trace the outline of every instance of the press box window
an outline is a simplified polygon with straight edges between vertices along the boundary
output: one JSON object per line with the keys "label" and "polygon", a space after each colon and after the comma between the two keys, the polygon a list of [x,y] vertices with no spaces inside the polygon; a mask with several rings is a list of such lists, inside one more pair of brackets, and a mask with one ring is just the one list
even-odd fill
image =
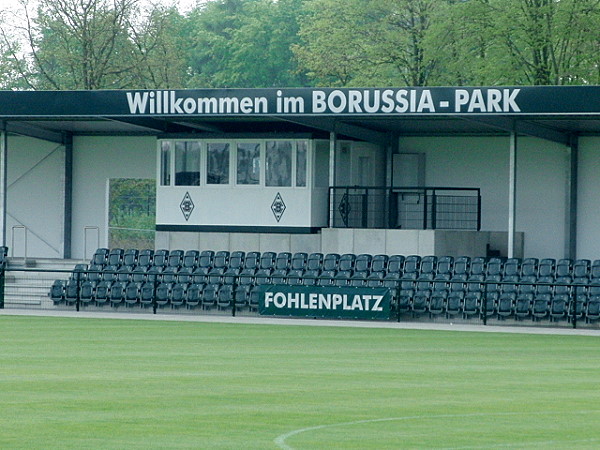
{"label": "press box window", "polygon": [[200,186],[200,144],[196,141],[175,141],[175,186]]}
{"label": "press box window", "polygon": [[161,186],[169,186],[171,181],[171,143],[167,141],[163,141],[161,145],[161,154],[160,152],[161,165],[160,182]]}
{"label": "press box window", "polygon": [[260,182],[260,143],[237,143],[237,176],[236,183],[244,185],[258,185]]}
{"label": "press box window", "polygon": [[229,184],[229,173],[230,147],[228,143],[209,143],[207,146],[207,184]]}
{"label": "press box window", "polygon": [[292,142],[288,141],[266,141],[266,186],[291,186],[292,176]]}

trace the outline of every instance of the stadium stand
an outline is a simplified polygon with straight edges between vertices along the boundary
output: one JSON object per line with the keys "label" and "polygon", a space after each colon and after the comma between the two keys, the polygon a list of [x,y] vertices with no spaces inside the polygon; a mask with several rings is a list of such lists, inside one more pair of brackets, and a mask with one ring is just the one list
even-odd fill
{"label": "stadium stand", "polygon": [[600,321],[600,260],[536,259],[434,256],[313,253],[220,251],[127,249],[98,248],[88,264],[77,264],[67,279],[55,279],[48,294],[54,305],[72,306],[77,303],[83,306],[157,308],[220,310],[257,310],[261,286],[268,285],[363,287],[385,287],[390,290],[395,317],[484,319],[565,322],[576,320],[591,323]]}

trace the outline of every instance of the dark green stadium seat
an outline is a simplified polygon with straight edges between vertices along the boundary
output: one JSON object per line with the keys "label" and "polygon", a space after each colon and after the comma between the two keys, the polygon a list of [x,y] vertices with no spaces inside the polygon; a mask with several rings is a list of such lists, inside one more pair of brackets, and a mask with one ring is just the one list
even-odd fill
{"label": "dark green stadium seat", "polygon": [[271,278],[271,284],[276,285],[283,285],[287,284],[288,269],[277,269],[272,273]]}
{"label": "dark green stadium seat", "polygon": [[175,267],[180,268],[183,264],[183,260],[185,253],[183,250],[175,249],[177,250],[171,250],[168,257],[167,262],[167,266],[171,267]]}
{"label": "dark green stadium seat", "polygon": [[109,295],[109,302],[112,307],[117,307],[125,304],[125,291],[126,283],[117,281],[111,285]]}
{"label": "dark green stadium seat", "polygon": [[243,251],[235,251],[230,254],[228,269],[233,270],[240,272],[243,270],[244,266],[245,252]]}
{"label": "dark green stadium seat", "polygon": [[552,298],[552,293],[536,293],[534,297],[532,302],[531,313],[534,320],[543,319],[549,317],[550,309],[550,305]]}
{"label": "dark green stadium seat", "polygon": [[163,307],[167,305],[170,301],[171,291],[174,283],[168,282],[161,282],[156,286],[155,295],[155,304],[159,307]]}
{"label": "dark green stadium seat", "polygon": [[[389,256],[384,254],[379,254],[374,256],[371,262],[371,273],[375,272],[376,273],[382,273],[387,271]],[[401,271],[401,265],[398,270]]]}
{"label": "dark green stadium seat", "polygon": [[498,318],[503,319],[509,318],[514,316],[515,312],[516,299],[517,293],[515,292],[502,292],[498,298],[497,307],[497,312]]}
{"label": "dark green stadium seat", "polygon": [[124,252],[125,251],[121,248],[114,248],[109,251],[109,252],[107,260],[106,265],[118,267],[122,264]]}
{"label": "dark green stadium seat", "polygon": [[464,275],[468,276],[470,272],[470,264],[471,258],[466,256],[462,256],[455,259],[454,263],[453,272],[454,275]]}
{"label": "dark green stadium seat", "polygon": [[427,312],[429,308],[429,302],[431,294],[433,281],[433,273],[431,272],[420,274],[415,283],[415,291],[412,302],[411,309],[414,316],[418,316]]}
{"label": "dark green stadium seat", "polygon": [[353,287],[363,287],[367,285],[367,282],[368,272],[364,271],[355,271],[351,276],[349,281],[349,285]]}
{"label": "dark green stadium seat", "polygon": [[453,269],[454,259],[452,256],[443,256],[438,259],[436,269],[436,275],[447,275],[451,277],[453,273]]}
{"label": "dark green stadium seat", "polygon": [[304,252],[296,252],[292,257],[290,264],[290,270],[305,270],[307,262],[308,256],[308,254]]}
{"label": "dark green stadium seat", "polygon": [[230,309],[233,305],[235,292],[234,290],[234,286],[226,284],[221,286],[218,293],[217,305],[218,309],[223,310]]}
{"label": "dark green stadium seat", "polygon": [[322,253],[316,252],[310,254],[307,259],[306,268],[307,271],[318,271],[322,270],[322,267],[324,255]]}
{"label": "dark green stadium seat", "polygon": [[261,269],[274,270],[275,266],[275,263],[277,255],[275,252],[269,252],[263,252],[260,256],[259,265],[259,269]]}
{"label": "dark green stadium seat", "polygon": [[369,254],[363,254],[365,253],[357,255],[354,265],[354,272],[359,273],[368,273],[371,269],[372,256]]}
{"label": "dark green stadium seat", "polygon": [[445,314],[447,306],[447,300],[449,292],[449,286],[450,276],[448,272],[444,273],[438,274],[434,277],[431,295],[429,302],[429,310],[430,316],[435,316]]}
{"label": "dark green stadium seat", "polygon": [[339,259],[337,270],[343,272],[352,272],[354,269],[356,259],[356,255],[351,253],[342,254]]}
{"label": "dark green stadium seat", "polygon": [[86,280],[81,283],[80,292],[80,302],[83,304],[89,304],[94,301],[96,285],[95,281]]}
{"label": "dark green stadium seat", "polygon": [[139,303],[139,300],[141,283],[136,282],[131,280],[125,287],[125,304],[128,306],[134,306]]}
{"label": "dark green stadium seat", "polygon": [[509,277],[512,278],[518,278],[521,274],[521,266],[522,262],[520,258],[509,258],[503,263],[502,278],[504,280]]}
{"label": "dark green stadium seat", "polygon": [[142,307],[148,307],[153,305],[155,296],[155,288],[156,286],[154,281],[148,281],[143,283],[140,287],[139,292],[139,302]]}
{"label": "dark green stadium seat", "polygon": [[98,248],[94,253],[90,262],[90,265],[103,266],[107,264],[108,256],[108,255],[110,251],[108,248]]}
{"label": "dark green stadium seat", "polygon": [[123,254],[123,256],[122,265],[133,269],[137,264],[139,252],[137,249],[126,249]]}
{"label": "dark green stadium seat", "polygon": [[94,297],[94,301],[97,306],[103,306],[109,302],[110,294],[110,290],[112,282],[106,280],[102,280],[96,285]]}
{"label": "dark green stadium seat", "polygon": [[201,268],[206,268],[208,269],[213,267],[213,261],[215,253],[214,251],[210,250],[203,250],[205,251],[201,251],[198,260],[198,266]]}
{"label": "dark green stadium seat", "polygon": [[57,305],[64,302],[65,298],[65,288],[66,280],[54,280],[54,281],[50,289],[49,296],[55,305]]}
{"label": "dark green stadium seat", "polygon": [[538,270],[539,260],[536,258],[527,258],[522,261],[521,267],[520,278],[534,276],[535,278],[538,274]]}
{"label": "dark green stadium seat", "polygon": [[173,285],[171,292],[170,303],[173,308],[177,308],[181,307],[185,304],[187,297],[187,290],[189,286],[187,283],[178,282]]}
{"label": "dark green stadium seat", "polygon": [[194,308],[200,305],[202,300],[203,294],[204,284],[200,283],[192,283],[187,289],[185,302],[188,309]]}
{"label": "dark green stadium seat", "polygon": [[350,284],[350,279],[352,275],[352,274],[351,270],[342,271],[340,270],[334,275],[332,283],[333,286],[342,287],[348,287]]}
{"label": "dark green stadium seat", "polygon": [[168,264],[169,250],[165,249],[159,249],[154,252],[153,261],[152,265],[156,267],[160,267],[163,268],[167,266]]}
{"label": "dark green stadium seat", "polygon": [[340,259],[340,255],[336,253],[329,253],[325,255],[323,259],[322,270],[325,271],[329,272],[338,270],[339,261]]}
{"label": "dark green stadium seat", "polygon": [[583,278],[589,279],[591,274],[591,261],[587,259],[578,259],[573,263],[572,272],[572,277],[575,279],[585,279]]}
{"label": "dark green stadium seat", "polygon": [[557,261],[555,269],[555,278],[569,277],[572,276],[572,272],[573,262],[571,259],[565,258]]}
{"label": "dark green stadium seat", "polygon": [[429,255],[422,257],[419,268],[419,272],[421,275],[428,274],[435,274],[437,270],[437,257]]}
{"label": "dark green stadium seat", "polygon": [[446,317],[450,318],[462,315],[464,299],[466,292],[467,273],[460,273],[453,275],[449,282],[449,289],[446,306]]}
{"label": "dark green stadium seat", "polygon": [[[402,270],[405,274],[408,273],[419,273],[421,258],[419,255],[410,255],[405,258]],[[390,265],[391,261],[388,261],[388,271],[390,271]]]}
{"label": "dark green stadium seat", "polygon": [[279,252],[276,257],[275,261],[274,268],[275,271],[280,270],[284,270],[286,271],[290,269],[292,254],[289,252]]}
{"label": "dark green stadium seat", "polygon": [[221,269],[225,270],[229,265],[230,252],[228,251],[217,251],[214,256],[213,263],[213,268]]}
{"label": "dark green stadium seat", "polygon": [[152,249],[144,249],[139,252],[137,260],[137,267],[141,266],[142,267],[147,267],[151,266],[153,262],[154,250]]}

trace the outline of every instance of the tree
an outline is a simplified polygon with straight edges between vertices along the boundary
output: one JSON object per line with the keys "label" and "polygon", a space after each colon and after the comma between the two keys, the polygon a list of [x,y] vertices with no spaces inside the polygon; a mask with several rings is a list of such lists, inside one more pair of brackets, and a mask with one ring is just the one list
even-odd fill
{"label": "tree", "polygon": [[[596,52],[599,39],[600,9],[598,0],[483,0],[472,0],[464,4],[468,25],[472,26],[466,30],[472,35],[479,35],[484,42],[480,47],[485,49],[486,76],[481,81],[496,84],[523,84],[544,85],[581,84],[598,82],[598,70]],[[479,25],[486,22],[485,33],[481,33]],[[475,56],[474,52],[469,52],[471,56]]]}
{"label": "tree", "polygon": [[429,84],[436,61],[432,59],[425,44],[435,12],[443,3],[436,0],[313,0],[308,6],[308,13],[303,21],[300,33],[304,40],[304,45],[295,47],[296,54],[303,65],[318,83],[332,81],[340,85],[395,84],[420,86]]}
{"label": "tree", "polygon": [[174,8],[153,7],[143,12],[137,0],[39,0],[37,11],[32,11],[27,0],[20,0],[23,23],[19,23],[12,29],[19,32],[26,47],[18,47],[18,41],[10,30],[9,23],[4,21],[2,27],[4,47],[8,50],[13,69],[29,89],[85,89],[150,88],[183,86],[186,70],[183,57],[178,53],[177,28],[181,17]]}
{"label": "tree", "polygon": [[188,17],[189,45],[187,49],[192,73],[191,86],[214,87],[259,87],[304,85],[308,82],[297,69],[295,58],[291,51],[291,46],[298,41],[298,13],[304,0],[218,0],[203,5],[193,10]]}

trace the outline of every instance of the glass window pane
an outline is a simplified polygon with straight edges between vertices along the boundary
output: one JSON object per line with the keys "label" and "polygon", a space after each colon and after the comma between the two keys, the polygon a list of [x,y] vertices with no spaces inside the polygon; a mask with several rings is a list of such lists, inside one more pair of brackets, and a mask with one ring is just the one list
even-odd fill
{"label": "glass window pane", "polygon": [[237,184],[256,185],[260,183],[260,143],[239,143],[237,146]]}
{"label": "glass window pane", "polygon": [[229,184],[229,143],[209,143],[207,147],[207,184]]}
{"label": "glass window pane", "polygon": [[307,153],[308,141],[297,141],[296,166],[296,187],[306,187],[306,179],[307,157]]}
{"label": "glass window pane", "polygon": [[177,141],[175,144],[175,185],[180,186],[200,186],[200,146],[199,142],[191,141]]}
{"label": "glass window pane", "polygon": [[160,182],[161,186],[170,186],[170,181],[171,167],[170,169],[171,161],[170,155],[171,153],[171,143],[167,141],[163,141],[161,145],[161,171]]}
{"label": "glass window pane", "polygon": [[266,186],[291,186],[291,173],[292,141],[268,141],[266,144]]}

